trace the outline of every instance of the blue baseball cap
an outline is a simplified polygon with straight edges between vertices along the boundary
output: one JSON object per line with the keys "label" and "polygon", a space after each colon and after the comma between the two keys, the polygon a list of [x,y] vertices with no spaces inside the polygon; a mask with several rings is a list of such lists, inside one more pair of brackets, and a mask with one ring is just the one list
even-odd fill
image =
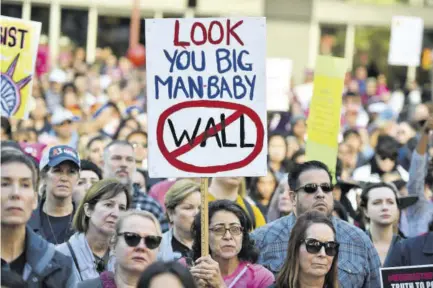
{"label": "blue baseball cap", "polygon": [[63,145],[55,146],[45,150],[40,161],[39,168],[41,170],[47,166],[52,167],[56,166],[66,161],[70,161],[77,165],[80,170],[80,159],[78,154],[76,150],[69,146]]}

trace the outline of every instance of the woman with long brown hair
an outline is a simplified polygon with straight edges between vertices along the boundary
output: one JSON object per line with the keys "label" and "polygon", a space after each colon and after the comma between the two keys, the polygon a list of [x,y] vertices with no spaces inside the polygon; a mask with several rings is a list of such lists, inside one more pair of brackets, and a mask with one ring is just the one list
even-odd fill
{"label": "woman with long brown hair", "polygon": [[305,287],[324,288],[338,288],[338,251],[339,245],[336,241],[336,232],[331,220],[320,212],[314,211],[310,211],[300,216],[297,220],[290,237],[287,254],[287,258],[276,280],[276,287],[281,288],[301,288]]}

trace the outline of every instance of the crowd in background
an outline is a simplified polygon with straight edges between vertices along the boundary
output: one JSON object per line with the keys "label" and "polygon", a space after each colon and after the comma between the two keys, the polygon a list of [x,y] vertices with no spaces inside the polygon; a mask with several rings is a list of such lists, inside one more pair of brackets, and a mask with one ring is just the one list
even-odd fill
{"label": "crowd in background", "polygon": [[[342,97],[341,126],[336,167],[326,167],[321,162],[306,162],[307,121],[313,88],[313,71],[307,71],[304,83],[292,87],[286,94],[291,110],[282,112],[268,111],[268,168],[265,177],[210,178],[209,195],[210,256],[200,258],[200,179],[157,179],[149,177],[147,159],[146,70],[134,67],[126,57],[117,58],[109,48],[98,49],[95,64],[86,64],[84,50],[79,48],[59,60],[58,67],[33,79],[32,93],[35,103],[28,120],[1,119],[2,160],[2,212],[22,201],[25,207],[12,207],[10,213],[2,213],[2,273],[11,270],[22,276],[31,288],[39,281],[46,287],[59,287],[57,282],[72,288],[79,281],[78,287],[162,287],[152,283],[181,283],[181,287],[269,287],[298,287],[303,280],[324,287],[366,287],[378,287],[380,266],[402,266],[432,263],[433,246],[418,237],[433,237],[433,179],[433,100],[413,83],[403,89],[389,89],[384,73],[371,78],[364,66],[347,73]],[[43,251],[50,251],[51,255],[38,266],[35,259],[42,257]],[[327,268],[314,269],[312,254]],[[13,212],[20,209],[25,212],[21,220]],[[42,247],[31,252],[26,248],[36,244]],[[353,241],[363,243],[361,248],[350,246]],[[415,248],[420,255],[409,258]],[[22,197],[16,189],[25,191]]]}

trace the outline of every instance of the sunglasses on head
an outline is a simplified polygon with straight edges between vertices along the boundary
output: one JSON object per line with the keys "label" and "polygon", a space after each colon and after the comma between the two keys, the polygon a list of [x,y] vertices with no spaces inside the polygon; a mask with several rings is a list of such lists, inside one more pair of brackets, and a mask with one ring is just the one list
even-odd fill
{"label": "sunglasses on head", "polygon": [[139,235],[135,233],[129,232],[126,232],[117,234],[119,236],[123,236],[127,245],[131,247],[135,247],[140,243],[141,239],[144,239],[144,242],[147,248],[152,249],[152,250],[158,248],[161,242],[162,237],[158,236],[148,236],[142,237]]}
{"label": "sunglasses on head", "polygon": [[316,193],[319,187],[321,188],[321,189],[324,193],[328,193],[332,191],[333,190],[333,186],[331,184],[327,183],[318,184],[314,183],[310,183],[296,189],[295,192],[297,192],[302,189],[307,193],[309,194]]}
{"label": "sunglasses on head", "polygon": [[388,159],[394,161],[395,161],[395,159],[399,156],[396,154],[379,154],[378,156],[382,159],[380,160],[384,160]]}
{"label": "sunglasses on head", "polygon": [[305,243],[307,252],[311,254],[318,254],[322,248],[323,247],[325,248],[325,252],[327,256],[334,256],[338,253],[339,243],[335,242],[336,241],[322,242],[315,239],[304,239],[300,242]]}

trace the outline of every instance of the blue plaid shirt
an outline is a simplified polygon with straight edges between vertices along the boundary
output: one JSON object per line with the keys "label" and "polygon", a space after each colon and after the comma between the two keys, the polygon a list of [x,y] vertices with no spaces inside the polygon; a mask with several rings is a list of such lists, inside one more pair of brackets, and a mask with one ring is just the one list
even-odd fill
{"label": "blue plaid shirt", "polygon": [[163,233],[169,230],[169,224],[165,216],[165,214],[162,208],[158,202],[146,194],[135,187],[134,189],[131,208],[134,209],[147,211],[151,213],[159,220],[162,232]]}
{"label": "blue plaid shirt", "polygon": [[[333,216],[332,221],[337,233],[337,240],[340,244],[338,259],[338,274],[340,286],[346,288],[373,288],[380,287],[380,259],[371,241],[365,232],[354,226]],[[256,242],[256,246],[260,252],[258,263],[266,267],[275,273],[280,271],[286,259],[289,238],[292,229],[296,221],[296,216],[292,213],[255,230],[251,235]]]}

